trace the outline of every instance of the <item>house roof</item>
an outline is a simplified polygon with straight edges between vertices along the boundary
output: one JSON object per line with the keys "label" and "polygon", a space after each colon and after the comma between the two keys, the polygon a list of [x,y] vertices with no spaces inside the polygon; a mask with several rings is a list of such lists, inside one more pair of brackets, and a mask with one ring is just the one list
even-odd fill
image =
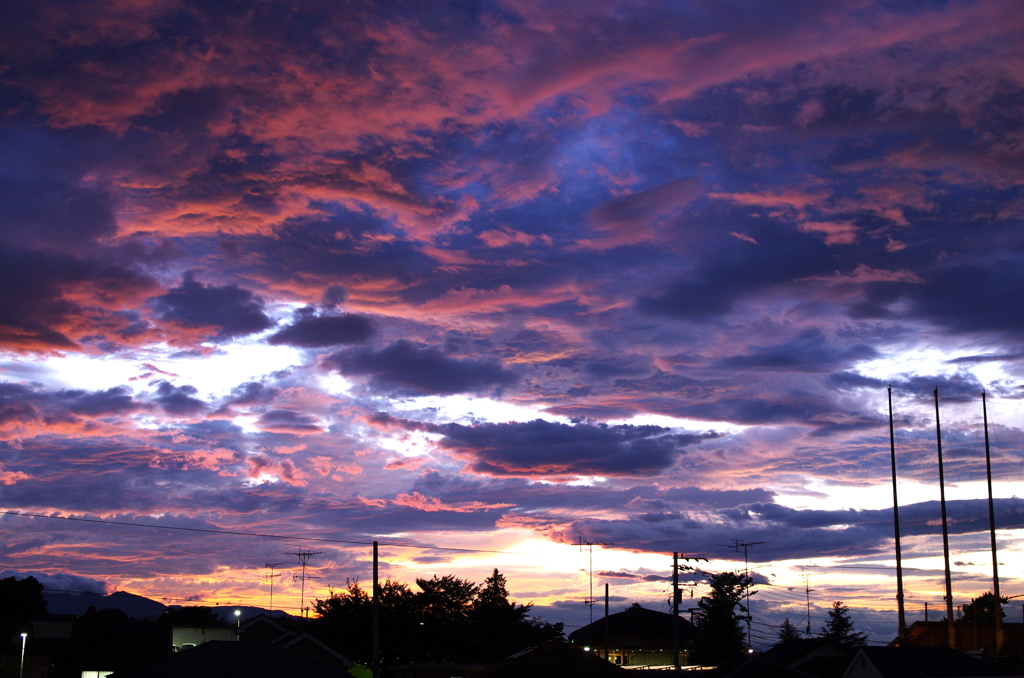
{"label": "house roof", "polygon": [[849,676],[862,656],[871,663],[883,678],[960,678],[1004,675],[1001,671],[961,652],[945,647],[898,646],[900,647],[866,647],[859,650],[847,672]]}
{"label": "house roof", "polygon": [[800,669],[788,667],[776,660],[763,654],[757,654],[750,656],[744,657],[715,668],[709,671],[698,674],[710,678],[816,678],[815,674],[806,672]]}
{"label": "house roof", "polygon": [[[618,647],[650,648],[654,645],[671,648],[673,615],[637,606],[633,606],[622,612],[608,615],[609,639]],[[569,637],[572,642],[583,645],[600,646],[604,643],[605,619],[602,618],[571,633]],[[687,639],[697,634],[696,628],[690,621],[680,617],[678,621],[678,631],[680,639]]]}
{"label": "house roof", "polygon": [[347,678],[348,673],[330,668],[287,649],[265,642],[210,641],[196,647],[128,669],[121,670],[111,674],[111,678],[179,678],[184,675],[193,678],[286,678],[300,675],[304,678]]}
{"label": "house roof", "polygon": [[473,678],[520,678],[525,675],[535,678],[564,678],[569,675],[575,678],[620,678],[629,674],[626,670],[611,663],[606,660],[569,643],[556,640],[520,652],[509,657],[474,674]]}
{"label": "house roof", "polygon": [[833,676],[838,678],[842,675],[856,650],[824,638],[800,638],[779,643],[763,653],[765,657],[791,668],[798,668],[807,673],[824,678]]}

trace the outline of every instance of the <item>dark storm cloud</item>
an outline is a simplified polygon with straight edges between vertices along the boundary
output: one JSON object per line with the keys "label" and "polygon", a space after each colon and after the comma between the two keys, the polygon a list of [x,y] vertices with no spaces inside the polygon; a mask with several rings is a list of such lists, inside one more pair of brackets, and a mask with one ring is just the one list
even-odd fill
{"label": "dark storm cloud", "polygon": [[195,386],[187,385],[178,387],[166,381],[160,381],[157,386],[156,395],[153,399],[168,414],[172,416],[192,416],[200,413],[207,409],[207,403],[194,397],[199,391]]}
{"label": "dark storm cloud", "polygon": [[81,421],[79,418],[95,418],[129,414],[151,408],[146,402],[135,399],[128,387],[114,387],[101,391],[70,390],[48,391],[41,388],[0,381],[0,425],[11,425],[38,422],[42,427],[37,432],[44,433],[47,425]]}
{"label": "dark storm cloud", "polygon": [[105,187],[86,180],[84,176],[94,168],[98,154],[110,154],[99,143],[103,140],[97,135],[35,128],[24,129],[0,128],[0,224],[0,245],[20,249],[51,249],[69,252],[94,245],[97,238],[113,235],[116,230],[113,198]]}
{"label": "dark storm cloud", "polygon": [[753,348],[747,354],[731,356],[717,361],[716,366],[727,369],[752,369],[803,372],[824,372],[832,370],[837,366],[872,359],[878,356],[878,352],[873,348],[864,344],[857,344],[847,347],[838,347],[831,345],[820,329],[812,328],[803,331],[794,340],[771,346]]}
{"label": "dark storm cloud", "polygon": [[937,387],[940,397],[971,398],[979,398],[984,387],[974,374],[962,372],[951,375],[917,376],[909,377],[903,376],[888,380],[866,377],[855,372],[846,371],[829,375],[829,383],[835,387],[843,389],[870,389],[882,392],[891,385],[895,398],[911,396],[916,399],[929,399],[933,397],[933,392]]}
{"label": "dark storm cloud", "polygon": [[326,308],[334,308],[345,301],[347,297],[347,292],[346,288],[340,285],[330,285],[324,289],[321,298],[321,305]]}
{"label": "dark storm cloud", "polygon": [[248,404],[271,403],[280,393],[281,389],[274,387],[269,387],[263,383],[259,382],[247,382],[236,387],[232,388],[230,396],[228,400],[228,404]]}
{"label": "dark storm cloud", "polygon": [[314,315],[311,311],[298,314],[292,324],[272,334],[268,339],[268,343],[275,345],[283,344],[306,348],[315,348],[346,344],[362,343],[374,335],[374,326],[368,317],[354,314],[334,315]]}
{"label": "dark storm cloud", "polygon": [[86,577],[62,573],[51,574],[32,570],[23,572],[8,569],[0,572],[0,579],[14,577],[19,580],[31,576],[41,583],[48,591],[89,592],[106,594],[108,586],[105,582]]}
{"label": "dark storm cloud", "polygon": [[276,409],[262,414],[259,418],[257,423],[262,429],[282,432],[305,433],[314,433],[322,431],[319,421],[315,417],[298,413],[290,410]]}
{"label": "dark storm cloud", "polygon": [[637,367],[607,362],[590,362],[583,365],[586,372],[600,379],[629,376],[635,376],[643,374],[647,372],[649,368],[643,367]]}
{"label": "dark storm cloud", "polygon": [[57,394],[57,398],[63,401],[71,412],[81,415],[94,416],[132,412],[145,406],[134,399],[130,390],[125,387],[113,387],[104,391],[96,392],[88,392],[80,390],[62,391]]}
{"label": "dark storm cloud", "polygon": [[263,300],[249,291],[234,285],[217,286],[211,285],[207,286],[196,280],[194,272],[187,272],[181,285],[164,295],[149,299],[150,303],[158,317],[175,322],[185,327],[208,328],[218,328],[215,335],[217,340],[225,340],[265,330],[273,326],[273,322],[263,313]]}
{"label": "dark storm cloud", "polygon": [[994,362],[1014,362],[1024,358],[1024,353],[1000,354],[990,354],[983,354],[967,356],[963,356],[946,361],[951,364],[968,364]]}
{"label": "dark storm cloud", "polygon": [[[434,259],[409,242],[389,237],[389,223],[368,212],[343,209],[336,204],[317,204],[325,216],[318,218],[299,218],[288,220],[277,230],[272,238],[250,235],[244,238],[246,250],[262,255],[252,266],[256,272],[272,281],[293,281],[298,271],[313,280],[332,283],[327,288],[330,292],[321,292],[321,283],[316,284],[317,293],[327,306],[335,299],[340,288],[350,280],[392,278],[407,284],[432,271],[437,265]],[[338,233],[348,236],[339,240]]]}
{"label": "dark storm cloud", "polygon": [[364,349],[336,353],[328,357],[325,364],[348,376],[370,376],[370,387],[382,392],[394,391],[414,395],[447,394],[478,392],[510,385],[517,381],[517,375],[506,369],[498,361],[454,358],[447,356],[437,346],[428,346],[401,339],[379,350]]}
{"label": "dark storm cloud", "polygon": [[[639,514],[625,520],[581,520],[573,524],[565,536],[572,540],[581,536],[590,542],[607,541],[621,547],[656,552],[679,550],[717,558],[735,558],[735,553],[722,543],[723,535],[743,541],[761,541],[755,553],[757,561],[809,558],[817,556],[861,557],[889,553],[892,547],[892,509],[823,511],[794,509],[775,504],[762,503],[729,508],[716,513],[717,521],[696,520],[683,511]],[[938,501],[900,507],[901,533],[906,540],[905,549],[914,548],[909,539],[940,536]],[[949,529],[951,535],[983,533],[988,530],[987,502],[983,500],[948,501]],[[996,500],[996,518],[998,529],[1016,529],[1024,525],[1024,513],[1015,499]]]}
{"label": "dark storm cloud", "polygon": [[822,243],[809,236],[774,228],[765,228],[758,235],[758,245],[736,247],[734,243],[706,252],[695,269],[678,280],[637,298],[637,308],[645,313],[705,322],[714,320],[732,311],[737,301],[771,292],[794,281],[834,270],[838,255]]}
{"label": "dark storm cloud", "polygon": [[[118,266],[51,252],[22,251],[0,248],[0,345],[16,350],[66,350],[79,348],[74,337],[87,319],[105,319],[101,304],[129,303],[133,299],[155,288],[155,283],[152,279]],[[98,298],[84,307],[79,294],[72,300],[65,292],[91,290]],[[128,326],[130,321],[123,319],[115,325]]]}
{"label": "dark storm cloud", "polygon": [[495,475],[548,476],[583,475],[642,476],[652,475],[671,467],[688,446],[719,437],[718,433],[681,434],[665,428],[654,426],[564,424],[536,420],[529,422],[465,426],[451,423],[437,427],[445,436],[438,445],[470,460],[470,466],[474,472]]}
{"label": "dark storm cloud", "polygon": [[632,485],[625,487],[603,485],[573,486],[532,482],[529,478],[507,477],[478,477],[465,474],[444,474],[431,469],[418,477],[411,489],[427,496],[437,497],[449,504],[473,501],[496,503],[513,499],[518,509],[525,511],[536,511],[551,508],[587,511],[626,510],[637,512],[656,510],[683,510],[726,509],[751,503],[770,502],[774,495],[771,491],[759,488],[736,490],[717,490],[694,487],[663,487],[653,484]]}
{"label": "dark storm cloud", "polygon": [[30,401],[36,398],[36,394],[30,389],[21,385],[5,382],[0,382],[0,424],[6,424],[14,422],[27,422],[38,418],[39,414]]}
{"label": "dark storm cloud", "polygon": [[[915,284],[896,282],[878,282],[865,285],[864,299],[850,307],[851,315],[856,318],[914,317],[965,334],[995,332],[1020,340],[1024,337],[1024,267],[1018,259],[993,257],[984,264],[965,264],[933,269],[926,284]],[[905,304],[897,311],[893,308],[901,301]]]}

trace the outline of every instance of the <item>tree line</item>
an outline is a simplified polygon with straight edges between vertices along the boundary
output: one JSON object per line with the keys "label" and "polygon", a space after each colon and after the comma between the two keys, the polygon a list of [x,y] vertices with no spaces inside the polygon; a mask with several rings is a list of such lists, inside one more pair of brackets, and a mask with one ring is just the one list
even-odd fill
{"label": "tree line", "polygon": [[[380,584],[380,658],[383,666],[410,663],[486,663],[496,661],[525,648],[563,637],[563,624],[548,622],[530,615],[533,603],[519,604],[509,599],[506,577],[496,570],[480,584],[451,575],[415,579],[416,590],[399,581],[388,579]],[[371,647],[372,591],[367,591],[356,581],[348,581],[345,589],[331,592],[329,598],[315,602],[316,619],[311,620],[311,631],[344,655],[362,663],[369,663]]]}

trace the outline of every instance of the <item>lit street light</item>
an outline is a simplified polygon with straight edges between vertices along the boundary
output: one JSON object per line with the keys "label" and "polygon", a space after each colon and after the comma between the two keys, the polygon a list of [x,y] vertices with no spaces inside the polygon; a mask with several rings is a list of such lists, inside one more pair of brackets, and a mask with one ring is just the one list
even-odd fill
{"label": "lit street light", "polygon": [[240,619],[241,611],[237,609],[234,612],[234,613],[236,617],[236,628],[240,627]]}
{"label": "lit street light", "polygon": [[19,673],[19,678],[23,678],[24,670],[25,649],[26,645],[27,633],[20,633],[22,641],[21,658]]}

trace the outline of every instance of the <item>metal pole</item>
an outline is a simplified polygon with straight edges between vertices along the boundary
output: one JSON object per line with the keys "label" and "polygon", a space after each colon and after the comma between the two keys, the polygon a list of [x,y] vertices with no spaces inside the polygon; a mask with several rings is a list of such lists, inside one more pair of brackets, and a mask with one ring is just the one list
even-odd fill
{"label": "metal pole", "polygon": [[679,600],[678,575],[679,570],[678,565],[678,552],[673,552],[673,559],[672,597],[673,603],[672,630],[673,654],[673,664],[676,670],[680,669],[678,626]]}
{"label": "metal pole", "polygon": [[380,593],[378,569],[378,542],[374,541],[372,545],[373,550],[372,565],[373,586],[372,597],[372,638],[371,642],[372,674],[373,678],[379,678],[380,674],[379,641],[379,621]]}
{"label": "metal pole", "polygon": [[605,618],[604,631],[605,659],[610,661],[610,631],[609,626],[610,622],[609,617],[609,584],[605,583]]}
{"label": "metal pole", "polygon": [[901,641],[906,635],[906,626],[901,549],[900,526],[897,491],[897,475],[893,420],[891,386],[887,388],[888,396],[889,424],[893,497],[896,565],[897,583],[898,621],[898,636]]}
{"label": "metal pole", "polygon": [[988,428],[986,394],[983,390],[982,397],[986,463],[988,498],[992,560],[995,625],[995,649],[996,655],[1000,652],[1004,643],[998,568],[995,516],[992,486],[992,480],[989,433]]}
{"label": "metal pole", "polygon": [[19,678],[23,678],[24,672],[25,649],[26,645],[27,633],[21,633],[22,644],[21,653],[21,657],[19,673]]}
{"label": "metal pole", "polygon": [[593,621],[593,608],[594,604],[593,587],[593,544],[591,544],[589,548],[589,596],[590,618],[591,624]]}
{"label": "metal pole", "polygon": [[937,386],[934,390],[934,400],[936,417],[937,446],[939,469],[941,517],[944,554],[945,578],[945,599],[947,619],[947,644],[950,649],[956,649],[956,638],[953,614],[953,605],[949,551],[948,527],[944,486],[944,479],[939,411],[938,391]]}

